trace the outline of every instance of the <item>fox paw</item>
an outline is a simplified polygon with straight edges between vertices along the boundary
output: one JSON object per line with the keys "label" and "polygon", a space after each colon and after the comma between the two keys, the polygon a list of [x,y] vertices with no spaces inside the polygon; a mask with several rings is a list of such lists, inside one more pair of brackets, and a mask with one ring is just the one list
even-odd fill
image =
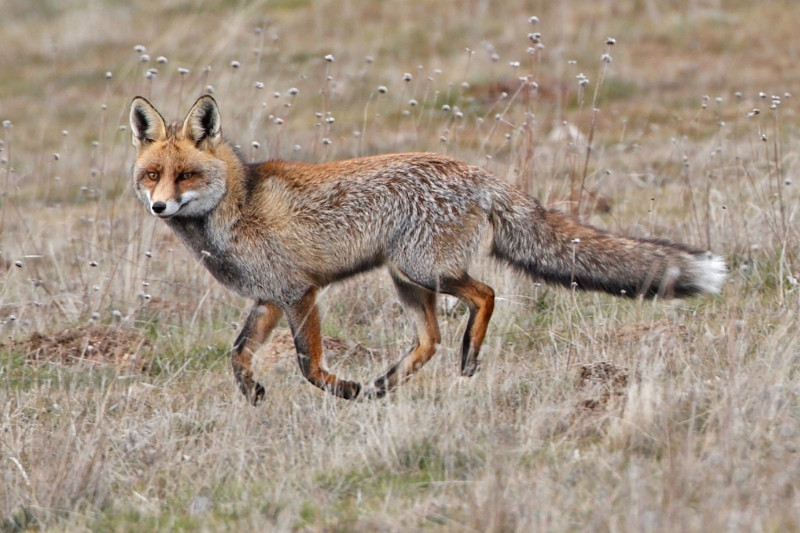
{"label": "fox paw", "polygon": [[256,382],[248,395],[250,401],[253,406],[257,406],[265,397],[265,388],[261,384]]}
{"label": "fox paw", "polygon": [[385,377],[383,377],[368,385],[364,386],[358,399],[363,400],[376,400],[384,397],[388,391],[387,381]]}
{"label": "fox paw", "polygon": [[465,362],[462,366],[461,371],[461,375],[465,377],[471,377],[480,370],[480,364],[476,360]]}
{"label": "fox paw", "polygon": [[342,381],[335,387],[330,387],[325,390],[338,397],[348,400],[354,400],[360,398],[362,391],[362,387],[359,383]]}
{"label": "fox paw", "polygon": [[239,387],[242,393],[253,406],[257,406],[265,397],[265,388],[259,383],[251,380],[250,383],[239,382]]}

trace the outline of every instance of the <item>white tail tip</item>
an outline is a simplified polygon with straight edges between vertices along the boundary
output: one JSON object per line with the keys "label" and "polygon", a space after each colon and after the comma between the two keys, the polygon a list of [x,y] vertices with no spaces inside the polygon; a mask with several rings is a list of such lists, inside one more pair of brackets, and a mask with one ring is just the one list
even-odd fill
{"label": "white tail tip", "polygon": [[727,275],[727,265],[725,259],[719,256],[714,255],[709,252],[701,256],[695,257],[696,276],[695,281],[698,288],[702,291],[716,294],[720,292],[723,283]]}

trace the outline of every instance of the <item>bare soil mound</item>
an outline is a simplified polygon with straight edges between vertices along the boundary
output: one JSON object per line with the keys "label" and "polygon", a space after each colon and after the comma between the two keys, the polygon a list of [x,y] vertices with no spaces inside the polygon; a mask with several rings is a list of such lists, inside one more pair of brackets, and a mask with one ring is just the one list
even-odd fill
{"label": "bare soil mound", "polygon": [[35,332],[26,340],[15,344],[15,348],[27,353],[27,361],[34,363],[58,363],[67,365],[81,362],[119,367],[126,367],[132,370],[145,371],[149,367],[150,359],[148,352],[151,344],[139,331],[118,326],[90,325],[73,328],[69,328],[53,334]]}

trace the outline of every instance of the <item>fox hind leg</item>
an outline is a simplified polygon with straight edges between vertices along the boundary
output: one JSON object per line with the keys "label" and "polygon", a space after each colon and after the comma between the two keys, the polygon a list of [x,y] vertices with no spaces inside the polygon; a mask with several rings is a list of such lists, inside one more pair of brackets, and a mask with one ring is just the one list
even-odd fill
{"label": "fox hind leg", "polygon": [[365,391],[368,396],[375,398],[381,397],[402,383],[423,366],[435,354],[436,346],[442,341],[435,312],[436,293],[414,283],[399,272],[392,271],[392,278],[399,296],[406,310],[413,315],[417,331],[412,349],[398,362],[394,365],[382,376],[374,381],[371,387]]}
{"label": "fox hind leg", "polygon": [[253,355],[269,336],[282,315],[281,309],[271,304],[257,302],[250,311],[243,328],[235,342],[231,360],[235,379],[241,391],[253,405],[257,405],[265,396],[265,388],[253,379],[252,364]]}
{"label": "fox hind leg", "polygon": [[462,344],[461,375],[470,377],[479,369],[478,354],[485,337],[486,331],[494,309],[494,292],[491,287],[472,278],[466,274],[458,278],[444,278],[440,284],[440,291],[458,298],[467,304],[469,311],[468,321]]}

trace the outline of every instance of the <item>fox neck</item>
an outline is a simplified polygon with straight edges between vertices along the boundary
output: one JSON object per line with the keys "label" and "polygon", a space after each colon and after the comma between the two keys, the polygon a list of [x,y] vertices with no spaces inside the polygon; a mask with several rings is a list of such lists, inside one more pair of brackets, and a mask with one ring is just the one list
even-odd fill
{"label": "fox neck", "polygon": [[213,222],[214,212],[213,211],[204,217],[174,217],[166,220],[167,224],[193,254],[199,258],[210,255],[219,256],[229,248],[227,240],[220,231],[215,231]]}

